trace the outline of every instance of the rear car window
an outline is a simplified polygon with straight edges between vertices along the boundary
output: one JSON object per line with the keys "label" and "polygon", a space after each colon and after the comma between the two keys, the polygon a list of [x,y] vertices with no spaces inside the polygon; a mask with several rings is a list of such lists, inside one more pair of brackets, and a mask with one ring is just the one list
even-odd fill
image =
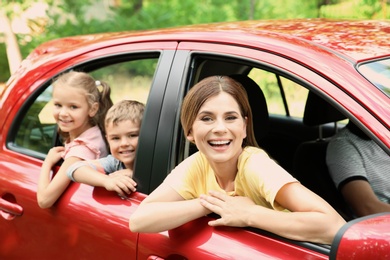
{"label": "rear car window", "polygon": [[[129,99],[136,100],[145,104],[147,100],[158,61],[158,57],[154,58],[149,57],[144,59],[138,59],[117,63],[113,63],[87,72],[95,78],[107,82],[111,87],[111,97],[114,103],[124,99]],[[56,123],[52,115],[52,110],[53,104],[51,100],[52,96],[52,87],[50,84],[32,103],[30,107],[25,110],[26,112],[21,115],[21,119],[17,124],[15,135],[12,146],[16,148],[23,148],[23,153],[30,151],[46,154],[55,144],[57,139],[57,128]]]}

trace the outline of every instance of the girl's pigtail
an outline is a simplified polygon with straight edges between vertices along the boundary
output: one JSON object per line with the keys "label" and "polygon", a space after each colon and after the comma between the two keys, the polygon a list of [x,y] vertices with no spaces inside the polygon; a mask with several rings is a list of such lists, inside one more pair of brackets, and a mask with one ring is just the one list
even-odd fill
{"label": "girl's pigtail", "polygon": [[113,104],[113,103],[110,96],[111,92],[111,88],[108,84],[104,82],[100,82],[99,91],[99,110],[97,114],[98,114],[98,121],[97,123],[103,134],[104,137],[106,133],[105,131],[104,122],[104,121],[106,114],[108,110]]}

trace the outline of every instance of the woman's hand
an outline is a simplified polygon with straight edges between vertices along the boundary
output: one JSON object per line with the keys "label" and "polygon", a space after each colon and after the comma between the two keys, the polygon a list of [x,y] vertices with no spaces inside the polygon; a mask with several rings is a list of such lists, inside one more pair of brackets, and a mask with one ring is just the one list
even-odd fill
{"label": "woman's hand", "polygon": [[208,224],[211,226],[222,226],[220,225],[228,226],[243,227],[248,226],[247,218],[246,215],[249,207],[256,204],[248,197],[236,196],[230,196],[224,193],[216,191],[210,191],[208,195],[200,195],[200,201],[201,205],[215,213],[221,216],[221,218],[211,221]]}

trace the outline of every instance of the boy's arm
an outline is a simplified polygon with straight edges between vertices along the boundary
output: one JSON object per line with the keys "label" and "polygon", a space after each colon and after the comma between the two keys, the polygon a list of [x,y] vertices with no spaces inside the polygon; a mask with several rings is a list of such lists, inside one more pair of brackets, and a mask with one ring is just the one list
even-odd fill
{"label": "boy's arm", "polygon": [[97,161],[80,161],[70,166],[67,172],[67,175],[72,181],[77,182],[84,183],[93,186],[100,186],[104,187],[104,181],[107,177],[103,169]]}
{"label": "boy's arm", "polygon": [[112,176],[111,177],[97,170],[97,169],[102,168],[97,161],[89,162],[84,161],[75,164],[70,167],[67,173],[68,177],[74,181],[86,184],[93,186],[103,187],[110,191],[116,191],[120,196],[124,197],[132,192],[136,191],[136,185],[135,181],[130,178],[129,174],[125,175],[123,174]]}

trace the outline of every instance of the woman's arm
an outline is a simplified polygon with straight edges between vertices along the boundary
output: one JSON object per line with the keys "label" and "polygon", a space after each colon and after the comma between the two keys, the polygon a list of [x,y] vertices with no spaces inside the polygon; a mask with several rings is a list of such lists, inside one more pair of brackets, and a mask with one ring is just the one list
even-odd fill
{"label": "woman's arm", "polygon": [[44,208],[48,208],[52,206],[57,200],[68,186],[70,182],[69,178],[66,175],[66,169],[72,164],[81,160],[76,157],[70,157],[65,160],[58,171],[50,181],[50,175],[51,171],[54,166],[60,159],[62,153],[64,149],[63,147],[53,147],[49,152],[45,160],[42,165],[38,184],[37,195],[37,199],[39,207]]}
{"label": "woman's arm", "polygon": [[130,230],[133,232],[142,232],[146,233],[159,232],[172,229],[182,225],[190,221],[211,213],[211,212],[200,204],[199,199],[185,200],[174,190],[170,186],[163,182],[158,188],[151,193],[148,197],[144,199],[135,212],[131,215],[129,223]]}
{"label": "woman's arm", "polygon": [[339,214],[327,203],[321,198],[300,184],[298,183],[290,183],[283,186],[277,194],[276,201],[282,206],[290,210],[291,212],[278,211],[260,206],[254,204],[249,198],[241,197],[231,197],[225,194],[217,192],[212,192],[207,196],[201,196],[201,205],[220,215],[222,218],[209,222],[211,226],[227,225],[228,226],[249,226],[259,228],[279,235],[287,238],[302,241],[308,241],[326,244],[331,244],[336,233],[345,222]]}

